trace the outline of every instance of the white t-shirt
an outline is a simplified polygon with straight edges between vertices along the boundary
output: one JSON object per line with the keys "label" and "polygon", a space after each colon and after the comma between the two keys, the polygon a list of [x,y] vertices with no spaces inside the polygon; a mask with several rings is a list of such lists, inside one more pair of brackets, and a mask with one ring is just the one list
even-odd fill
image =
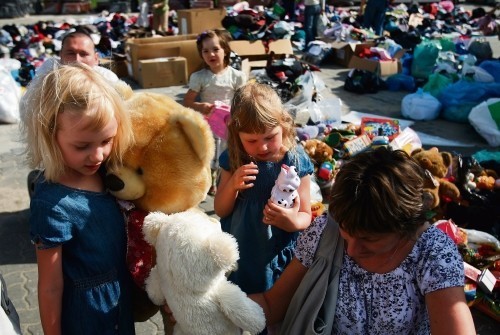
{"label": "white t-shirt", "polygon": [[230,66],[228,66],[221,73],[215,74],[209,69],[205,68],[192,74],[189,81],[189,89],[199,93],[201,102],[205,102],[212,103],[216,101],[221,101],[229,105],[233,97],[235,90],[246,83],[247,79],[244,72],[237,70]]}
{"label": "white t-shirt", "polygon": [[[38,84],[39,81],[44,78],[45,75],[51,71],[58,68],[61,65],[59,57],[52,57],[45,60],[43,64],[36,70],[35,76],[28,85],[27,90],[21,97],[20,104],[20,111],[21,115],[24,112],[26,103],[26,98],[31,87],[33,87]],[[119,79],[115,73],[103,67],[99,66],[94,66],[94,70],[100,74],[111,84],[113,84],[119,81]]]}
{"label": "white t-shirt", "polygon": [[[60,58],[56,57],[51,57],[44,61],[44,63],[36,70],[35,77],[31,80],[37,80],[42,77],[49,72],[55,69],[61,65]],[[108,82],[113,83],[117,82],[119,79],[115,73],[110,70],[100,66],[94,66],[95,71],[102,75]]]}

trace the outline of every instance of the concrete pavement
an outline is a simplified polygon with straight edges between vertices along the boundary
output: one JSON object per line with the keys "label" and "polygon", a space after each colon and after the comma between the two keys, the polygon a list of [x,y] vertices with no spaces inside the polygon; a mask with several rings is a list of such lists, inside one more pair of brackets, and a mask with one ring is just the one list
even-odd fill
{"label": "concrete pavement", "polygon": [[[29,213],[29,198],[26,186],[26,176],[29,170],[23,162],[22,145],[18,141],[18,125],[0,125],[0,271],[6,280],[9,293],[20,315],[23,334],[42,334],[38,313],[37,292],[37,273],[34,249],[30,242],[27,221]],[[336,96],[343,101],[343,114],[353,111],[400,118],[401,99],[408,93],[383,91],[375,94],[357,95],[343,90],[343,83],[349,70],[333,65],[325,65],[318,74],[325,83],[326,89],[320,93],[325,97]],[[483,149],[495,150],[499,148],[490,148],[469,124],[459,124],[439,119],[434,121],[417,122],[411,127],[426,138],[427,145],[438,145],[440,149],[469,155]],[[498,334],[499,324],[483,314],[473,310],[477,332],[482,335]],[[160,317],[157,315],[148,321],[136,325],[137,334],[162,334],[163,326]],[[169,95],[180,102],[187,89],[185,85],[147,90]],[[212,196],[199,206],[210,215],[214,215]],[[489,38],[496,58],[500,57],[500,45],[498,38]],[[129,81],[135,90],[141,91],[135,82]],[[31,22],[47,19],[31,17]],[[12,21],[0,20],[0,26]]]}

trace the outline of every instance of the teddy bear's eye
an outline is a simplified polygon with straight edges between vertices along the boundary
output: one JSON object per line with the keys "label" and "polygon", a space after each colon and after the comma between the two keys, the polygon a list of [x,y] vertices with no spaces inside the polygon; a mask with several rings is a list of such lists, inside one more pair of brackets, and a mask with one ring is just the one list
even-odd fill
{"label": "teddy bear's eye", "polygon": [[137,168],[136,172],[137,172],[138,175],[143,175],[143,171],[142,168]]}

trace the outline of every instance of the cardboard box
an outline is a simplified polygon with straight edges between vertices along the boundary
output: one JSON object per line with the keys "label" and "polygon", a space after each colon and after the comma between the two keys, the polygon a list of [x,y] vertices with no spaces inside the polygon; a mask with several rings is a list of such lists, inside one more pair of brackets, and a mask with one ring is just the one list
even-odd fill
{"label": "cardboard box", "polygon": [[200,69],[203,65],[203,59],[199,56],[196,44],[196,34],[181,35],[152,38],[140,38],[127,40],[125,48],[126,53],[129,76],[139,82],[138,62],[142,59],[152,59],[160,57],[170,57],[177,56],[186,57],[187,63],[188,75]]}
{"label": "cardboard box", "polygon": [[248,76],[251,69],[258,68],[262,68],[266,66],[269,55],[269,52],[274,51],[276,56],[291,55],[293,54],[293,50],[291,42],[289,39],[281,39],[279,40],[271,41],[268,46],[268,51],[260,40],[253,41],[243,40],[234,40],[229,42],[230,48],[242,58],[242,71],[246,73]]}
{"label": "cardboard box", "polygon": [[188,7],[192,9],[197,8],[214,8],[214,2],[211,0],[190,0],[189,3],[191,5]]}
{"label": "cardboard box", "polygon": [[180,47],[176,47],[168,45],[162,44],[150,44],[152,45],[144,44],[138,49],[134,58],[129,58],[127,55],[127,60],[131,63],[132,67],[132,73],[129,73],[129,76],[133,77],[137,81],[139,78],[139,61],[144,60],[153,59],[165,57],[173,57],[180,56]]}
{"label": "cardboard box", "polygon": [[118,77],[119,78],[123,78],[128,76],[128,72],[126,60],[124,59],[117,59],[101,58],[99,62],[99,66],[101,66],[110,70],[115,73]]}
{"label": "cardboard box", "polygon": [[332,47],[331,60],[336,64],[347,67],[349,66],[349,63],[354,53],[356,46],[360,44],[367,46],[372,46],[372,43],[357,43],[339,42],[335,41],[330,43]]}
{"label": "cardboard box", "polygon": [[166,58],[161,58],[141,60],[139,62],[139,83],[142,88],[153,88],[162,87],[183,85],[187,84],[188,78],[186,57],[168,57]]}
{"label": "cardboard box", "polygon": [[90,1],[83,1],[81,2],[66,2],[62,4],[62,14],[76,14],[89,13],[91,10],[91,5]]}
{"label": "cardboard box", "polygon": [[362,70],[366,70],[372,72],[378,73],[382,77],[391,75],[396,74],[402,71],[402,65],[400,60],[402,56],[406,53],[406,50],[401,50],[396,53],[393,60],[385,61],[375,60],[364,58],[357,56],[361,51],[361,49],[366,46],[360,45],[356,45],[355,49],[354,54],[349,62],[349,68],[354,68]]}
{"label": "cardboard box", "polygon": [[226,8],[209,9],[211,8],[192,8],[194,9],[177,10],[177,20],[180,34],[198,34],[208,29],[223,28],[221,23],[222,19],[226,16]]}

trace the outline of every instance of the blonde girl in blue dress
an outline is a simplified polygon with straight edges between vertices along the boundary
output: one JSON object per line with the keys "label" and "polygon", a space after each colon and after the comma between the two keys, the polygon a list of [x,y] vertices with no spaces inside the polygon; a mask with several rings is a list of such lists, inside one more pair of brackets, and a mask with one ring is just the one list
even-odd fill
{"label": "blonde girl in blue dress", "polygon": [[101,75],[85,64],[64,65],[50,72],[36,85],[28,91],[21,127],[26,144],[27,159],[30,167],[43,170],[43,175],[36,185],[30,206],[30,227],[32,240],[35,245],[38,265],[38,295],[41,323],[45,334],[135,334],[130,297],[130,280],[125,261],[126,239],[124,219],[114,198],[105,191],[102,177],[106,168],[120,164],[122,154],[133,140],[131,128],[120,97],[116,90],[107,83]]}
{"label": "blonde girl in blue dress", "polygon": [[[231,107],[231,116],[228,126],[228,149],[220,155],[220,165],[222,170],[217,193],[214,201],[215,213],[221,217],[222,229],[234,235],[239,243],[240,258],[237,270],[230,275],[229,279],[239,286],[246,294],[260,292],[270,288],[293,257],[293,252],[298,232],[308,227],[311,222],[310,183],[310,176],[313,172],[313,165],[302,147],[296,145],[293,119],[283,107],[280,98],[274,89],[265,84],[251,83],[236,90]],[[269,201],[272,188],[283,164],[295,166],[301,181],[298,191],[299,196],[293,208],[283,208]]]}

